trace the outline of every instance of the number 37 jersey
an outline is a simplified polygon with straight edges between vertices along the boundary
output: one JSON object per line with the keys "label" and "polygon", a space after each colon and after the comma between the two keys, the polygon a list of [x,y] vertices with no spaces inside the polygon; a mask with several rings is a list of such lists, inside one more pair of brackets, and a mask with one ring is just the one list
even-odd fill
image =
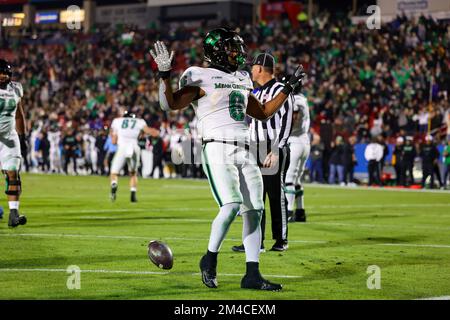
{"label": "number 37 jersey", "polygon": [[15,130],[15,118],[18,105],[23,95],[23,89],[21,84],[17,82],[10,82],[5,89],[0,89],[0,134],[3,135],[9,134]]}
{"label": "number 37 jersey", "polygon": [[138,138],[141,132],[145,128],[146,124],[145,120],[137,118],[121,117],[113,120],[111,127],[112,131],[117,135],[118,139],[117,143],[119,147],[127,145],[138,145]]}
{"label": "number 37 jersey", "polygon": [[205,96],[193,102],[192,105],[196,113],[198,120],[197,128],[200,136],[204,139],[213,139],[229,141],[240,140],[249,140],[249,132],[247,123],[245,117],[249,94],[253,89],[253,85],[248,73],[244,71],[237,71],[233,73],[227,73],[213,68],[189,67],[183,74],[180,79],[180,89],[185,86],[192,86],[199,87],[205,92]]}

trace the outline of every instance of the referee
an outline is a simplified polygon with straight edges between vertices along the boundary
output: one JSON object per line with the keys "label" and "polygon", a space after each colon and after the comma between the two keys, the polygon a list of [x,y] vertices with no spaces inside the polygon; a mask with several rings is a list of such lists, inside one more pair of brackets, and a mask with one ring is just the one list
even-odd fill
{"label": "referee", "polygon": [[[286,173],[289,166],[289,148],[287,143],[291,130],[293,111],[293,98],[291,94],[284,104],[274,116],[266,121],[261,121],[254,119],[251,120],[250,127],[251,139],[252,145],[256,145],[257,157],[258,164],[263,175],[264,191],[263,196],[264,203],[267,194],[270,202],[270,206],[272,225],[272,238],[276,241],[270,250],[275,251],[287,251],[288,245],[287,202],[284,190],[284,185]],[[284,88],[284,84],[276,80],[274,74],[275,64],[275,60],[273,56],[267,53],[261,53],[253,59],[252,68],[252,79],[259,87],[253,91],[254,94],[262,104],[269,101],[274,97]],[[264,246],[266,215],[264,209],[261,222],[262,238],[261,251],[264,251]],[[244,245],[233,246],[233,251],[244,252]]]}

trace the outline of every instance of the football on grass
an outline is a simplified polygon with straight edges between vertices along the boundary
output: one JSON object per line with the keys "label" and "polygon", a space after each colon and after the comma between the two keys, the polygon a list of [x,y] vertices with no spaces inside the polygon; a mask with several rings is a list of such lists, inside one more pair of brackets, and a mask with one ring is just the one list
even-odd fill
{"label": "football on grass", "polygon": [[148,255],[150,259],[154,264],[160,268],[165,269],[171,269],[173,265],[173,255],[171,250],[169,246],[163,242],[156,240],[154,240],[149,242],[148,249]]}

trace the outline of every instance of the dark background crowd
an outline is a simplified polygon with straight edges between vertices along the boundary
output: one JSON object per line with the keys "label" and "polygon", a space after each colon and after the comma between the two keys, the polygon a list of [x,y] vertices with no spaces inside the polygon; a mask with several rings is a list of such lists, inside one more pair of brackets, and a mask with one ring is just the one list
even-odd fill
{"label": "dark background crowd", "polygon": [[[450,23],[425,17],[409,19],[402,15],[377,30],[368,29],[365,24],[352,24],[347,16],[323,12],[308,22],[301,22],[298,27],[291,25],[288,19],[280,19],[269,22],[236,26],[247,46],[249,60],[258,52],[269,51],[278,59],[277,74],[282,75],[292,73],[297,63],[302,63],[308,75],[304,91],[310,104],[312,149],[308,167],[311,181],[334,183],[347,183],[358,182],[354,175],[355,165],[355,146],[376,141],[386,148],[388,144],[396,144],[400,137],[413,146],[416,153],[412,159],[422,159],[422,168],[426,168],[428,162],[440,161],[442,181],[449,164],[443,152],[431,158],[422,154],[427,135],[432,136],[432,146],[446,145],[450,135],[450,110],[448,96],[450,89]],[[141,140],[142,148],[154,156],[148,175],[173,176],[202,176],[198,166],[172,166],[171,155],[185,139],[196,138],[194,111],[190,108],[182,112],[164,113],[159,109],[156,67],[148,51],[156,39],[162,39],[176,52],[173,69],[175,87],[182,71],[193,65],[203,65],[202,38],[210,27],[205,24],[198,28],[168,27],[161,29],[150,26],[144,30],[120,25],[114,29],[96,27],[88,34],[65,30],[43,30],[14,35],[3,33],[1,41],[2,53],[9,57],[14,69],[14,80],[21,82],[24,87],[23,103],[27,117],[30,149],[25,168],[32,171],[78,173],[77,168],[85,173],[106,174],[115,149],[108,137],[108,127],[121,108],[129,109],[147,121],[148,125],[162,130],[159,138]],[[397,184],[406,185],[407,160],[403,165],[403,156],[388,148],[379,162],[380,174],[377,183],[382,184],[384,165],[397,166],[401,163],[402,169],[397,172]]]}

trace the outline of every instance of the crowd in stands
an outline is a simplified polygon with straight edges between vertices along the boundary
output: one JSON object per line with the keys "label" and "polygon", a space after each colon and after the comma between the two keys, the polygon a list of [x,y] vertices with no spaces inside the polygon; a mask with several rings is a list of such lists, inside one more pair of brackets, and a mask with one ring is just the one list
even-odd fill
{"label": "crowd in stands", "polygon": [[[287,19],[239,26],[238,30],[246,42],[249,60],[258,52],[269,51],[277,58],[279,75],[292,73],[297,63],[302,63],[308,75],[308,80],[303,91],[310,103],[312,149],[309,168],[312,180],[335,183],[354,179],[350,170],[344,170],[341,176],[341,165],[351,168],[355,161],[348,152],[341,152],[342,148],[352,150],[354,145],[378,139],[384,144],[394,144],[399,137],[411,140],[417,147],[424,142],[427,134],[431,134],[434,145],[445,144],[450,137],[450,107],[449,103],[450,83],[450,23],[423,17],[410,19],[400,16],[376,30],[368,29],[365,24],[352,24],[348,18],[323,13],[309,21],[293,27]],[[177,86],[178,76],[189,66],[202,64],[202,39],[209,26],[203,24],[200,28],[168,27],[161,29],[151,26],[143,31],[129,26],[110,28],[96,27],[88,34],[67,30],[40,31],[13,36],[4,31],[1,41],[1,52],[9,54],[14,70],[14,80],[21,82],[24,88],[23,104],[27,117],[29,132],[30,153],[26,163],[27,170],[42,170],[52,172],[68,172],[71,162],[82,168],[88,173],[107,174],[114,147],[108,139],[108,127],[122,106],[129,109],[147,121],[148,125],[162,130],[160,138],[142,140],[142,148],[154,154],[154,164],[162,176],[164,165],[171,162],[171,153],[185,139],[195,137],[193,108],[180,112],[165,113],[159,109],[156,66],[148,52],[155,40],[162,39],[176,52],[173,69],[173,85]],[[202,176],[201,169],[176,166],[176,171],[165,175]]]}

